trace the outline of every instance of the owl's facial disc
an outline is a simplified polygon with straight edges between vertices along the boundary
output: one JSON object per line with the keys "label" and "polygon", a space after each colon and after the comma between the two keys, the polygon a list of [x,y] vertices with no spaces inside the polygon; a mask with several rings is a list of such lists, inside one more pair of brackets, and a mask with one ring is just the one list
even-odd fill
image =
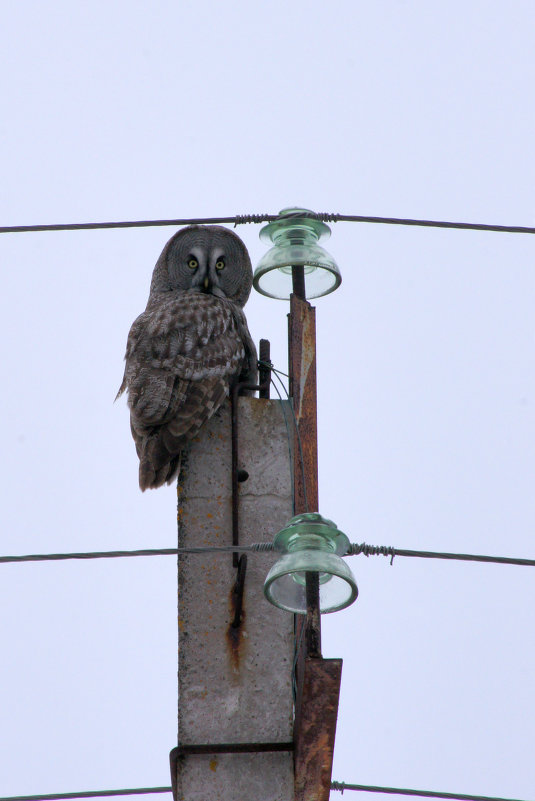
{"label": "owl's facial disc", "polygon": [[210,283],[206,261],[206,257],[201,248],[192,248],[185,260],[190,277],[191,283],[191,288],[202,293],[208,293],[210,290]]}
{"label": "owl's facial disc", "polygon": [[226,286],[223,280],[224,273],[226,265],[226,259],[224,251],[220,248],[216,248],[210,252],[208,263],[208,273],[209,287],[208,291],[215,296],[225,298],[227,297]]}
{"label": "owl's facial disc", "polygon": [[186,264],[191,283],[190,285],[192,290],[205,294],[209,294],[220,297],[226,297],[226,294],[219,284],[219,275],[226,265],[220,248],[207,254],[204,249],[195,247],[190,250],[185,259]]}

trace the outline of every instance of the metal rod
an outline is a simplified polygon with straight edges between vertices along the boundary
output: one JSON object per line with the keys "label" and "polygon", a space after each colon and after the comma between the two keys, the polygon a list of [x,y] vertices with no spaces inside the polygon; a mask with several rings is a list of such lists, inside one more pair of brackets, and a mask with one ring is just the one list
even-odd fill
{"label": "metal rod", "polygon": [[293,294],[302,299],[306,299],[305,277],[304,272],[304,265],[299,265],[297,266],[292,266],[292,288]]}
{"label": "metal rod", "polygon": [[259,345],[259,385],[264,388],[259,390],[259,397],[265,399],[270,399],[271,369],[267,365],[271,364],[270,347],[270,341],[261,338]]}
{"label": "metal rod", "polygon": [[320,607],[319,584],[319,574],[316,572],[306,572],[306,600],[307,606],[305,638],[306,646],[306,652],[308,657],[321,657],[321,626]]}
{"label": "metal rod", "polygon": [[[238,477],[238,396],[240,389],[240,384],[236,384],[233,389],[231,397],[231,438],[232,454],[231,459],[232,493],[232,545],[239,546],[239,503],[238,486],[239,482]],[[238,552],[233,552],[233,566],[238,567],[239,556]]]}
{"label": "metal rod", "polygon": [[234,618],[231,624],[232,628],[239,628],[241,624],[241,618],[243,606],[243,599],[245,582],[245,578],[247,566],[247,554],[242,554],[238,561],[237,572],[237,576],[233,594],[234,606],[235,613]]}

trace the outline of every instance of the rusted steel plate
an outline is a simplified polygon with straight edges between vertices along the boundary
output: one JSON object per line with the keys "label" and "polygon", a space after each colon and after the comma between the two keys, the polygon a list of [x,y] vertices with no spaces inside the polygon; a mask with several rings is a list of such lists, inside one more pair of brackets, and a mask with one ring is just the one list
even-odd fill
{"label": "rusted steel plate", "polygon": [[[321,635],[318,582],[307,575],[307,617],[296,616],[296,646],[299,651],[296,670],[297,696],[294,729],[295,755],[295,801],[329,801],[332,766],[342,667],[342,659],[325,660],[321,658]],[[290,387],[297,428],[294,440],[294,494],[295,514],[318,511],[317,406],[315,309],[305,300],[293,294],[290,300],[289,331],[289,365]]]}
{"label": "rusted steel plate", "polygon": [[298,689],[298,695],[294,733],[295,751],[295,801],[328,801],[330,791],[334,745],[338,710],[342,665],[342,659],[329,659],[307,658],[304,663],[304,667],[301,685]]}
{"label": "rusted steel plate", "polygon": [[[294,480],[295,514],[318,511],[317,422],[316,367],[316,342],[315,309],[306,301],[292,294],[290,301],[289,330],[289,362],[290,390],[299,433],[294,435]],[[304,489],[303,474],[306,481],[306,494]]]}
{"label": "rusted steel plate", "polygon": [[[289,366],[290,388],[296,424],[293,452],[294,494],[294,514],[318,511],[317,400],[316,371],[316,342],[315,309],[304,299],[293,293],[290,298],[289,331]],[[305,655],[321,656],[321,621],[319,613],[319,588],[315,586],[315,595],[311,594],[313,588],[307,579],[307,617],[297,616],[295,625],[296,635],[296,647],[299,651],[296,670],[298,684],[302,676]]]}

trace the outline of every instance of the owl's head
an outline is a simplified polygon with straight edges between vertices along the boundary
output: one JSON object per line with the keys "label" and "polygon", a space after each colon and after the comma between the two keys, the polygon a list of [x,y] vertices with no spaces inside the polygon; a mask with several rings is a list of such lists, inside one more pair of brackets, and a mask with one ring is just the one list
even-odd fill
{"label": "owl's head", "polygon": [[196,225],[182,229],[167,242],[154,269],[151,285],[150,300],[156,295],[177,290],[204,293],[231,300],[242,308],[245,304],[252,288],[252,271],[251,262],[245,245],[237,235],[230,230],[219,226],[200,226]]}

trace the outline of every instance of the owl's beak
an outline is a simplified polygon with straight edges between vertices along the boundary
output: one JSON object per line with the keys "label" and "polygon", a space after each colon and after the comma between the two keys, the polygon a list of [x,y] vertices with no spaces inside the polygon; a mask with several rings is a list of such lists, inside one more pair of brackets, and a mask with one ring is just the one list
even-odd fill
{"label": "owl's beak", "polygon": [[206,277],[203,284],[205,290],[208,290],[210,283],[209,279],[210,278]]}

